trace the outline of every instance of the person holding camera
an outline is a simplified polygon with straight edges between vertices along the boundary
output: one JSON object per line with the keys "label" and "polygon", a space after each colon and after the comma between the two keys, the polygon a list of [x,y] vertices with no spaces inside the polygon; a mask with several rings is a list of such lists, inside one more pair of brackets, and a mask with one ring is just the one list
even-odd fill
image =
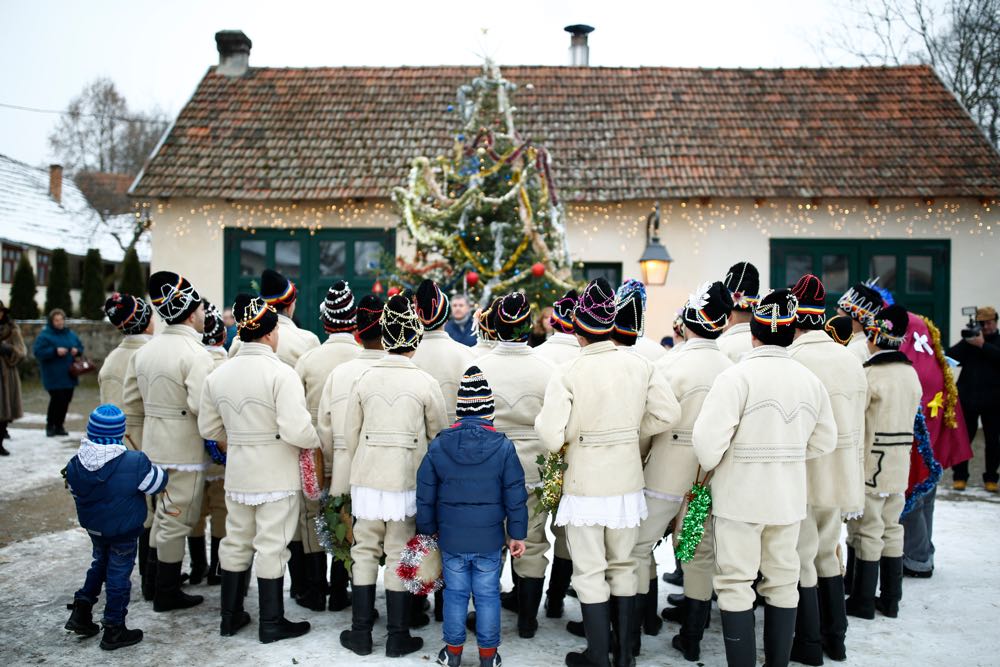
{"label": "person holding camera", "polygon": [[[990,306],[976,309],[975,321],[962,331],[962,340],[948,350],[947,355],[960,363],[962,369],[957,384],[960,402],[963,410],[970,441],[975,437],[980,419],[982,420],[985,442],[985,469],[983,474],[984,486],[987,491],[997,493],[998,487],[1000,460],[1000,335],[997,324],[998,316],[996,309]],[[953,467],[953,489],[965,490],[969,475],[968,461]]]}

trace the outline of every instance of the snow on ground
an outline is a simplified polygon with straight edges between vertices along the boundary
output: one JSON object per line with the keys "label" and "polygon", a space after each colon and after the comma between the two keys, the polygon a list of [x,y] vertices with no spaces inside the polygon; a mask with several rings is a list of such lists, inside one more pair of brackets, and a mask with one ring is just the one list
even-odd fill
{"label": "snow on ground", "polygon": [[[255,621],[233,638],[218,637],[219,587],[189,587],[189,592],[206,595],[206,603],[189,610],[157,615],[141,598],[135,574],[128,624],[146,631],[142,644],[110,653],[99,650],[97,638],[80,640],[62,629],[74,591],[80,586],[89,561],[90,545],[86,533],[78,528],[36,536],[0,549],[0,656],[6,665],[45,664],[268,665],[426,665],[433,662],[440,645],[440,627],[436,623],[413,633],[425,639],[425,650],[402,659],[385,659],[384,598],[376,604],[383,613],[375,628],[375,653],[362,659],[339,646],[339,632],[350,625],[350,612],[311,612],[286,601],[286,616],[293,620],[310,620],[314,630],[304,637],[264,646],[256,639],[257,603],[256,585],[251,586],[246,607]],[[982,499],[938,500],[935,531],[937,570],[929,580],[906,579],[899,619],[850,620],[847,661],[845,667],[921,667],[927,665],[961,664],[965,667],[996,664],[994,635],[1000,597],[1000,503],[984,494]],[[0,460],[0,488],[6,497],[30,495],[32,486],[51,486],[76,444],[48,440],[36,431],[19,429],[14,431],[13,456]],[[564,631],[566,619],[580,619],[577,601],[568,598],[565,620],[540,619],[540,631],[533,641],[517,638],[514,615],[505,611],[502,654],[507,667],[561,665],[567,651],[580,649],[584,644]],[[667,623],[658,637],[643,637],[643,653],[637,665],[688,665],[669,645],[677,626]],[[703,643],[701,665],[725,665],[718,612],[715,608]],[[657,552],[661,572],[673,569],[669,544]],[[476,665],[474,637],[469,638],[464,665]],[[761,633],[763,621],[761,611],[757,612],[759,660],[763,661]],[[665,605],[665,594],[679,590],[661,583],[659,606]],[[510,588],[509,572],[504,574],[504,588]],[[14,520],[18,517],[1,517],[0,522]]]}

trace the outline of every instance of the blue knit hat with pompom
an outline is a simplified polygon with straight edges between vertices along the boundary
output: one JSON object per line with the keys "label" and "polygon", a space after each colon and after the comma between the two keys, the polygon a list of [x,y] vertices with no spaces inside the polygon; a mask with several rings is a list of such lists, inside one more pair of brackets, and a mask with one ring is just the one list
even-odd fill
{"label": "blue knit hat with pompom", "polygon": [[89,418],[87,429],[87,439],[97,444],[121,444],[126,431],[126,422],[124,413],[117,407],[111,404],[103,404],[94,409]]}

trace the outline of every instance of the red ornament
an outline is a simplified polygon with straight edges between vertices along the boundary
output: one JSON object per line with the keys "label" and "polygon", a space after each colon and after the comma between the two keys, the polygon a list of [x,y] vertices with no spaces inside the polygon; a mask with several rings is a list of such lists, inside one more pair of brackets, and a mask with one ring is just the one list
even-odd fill
{"label": "red ornament", "polygon": [[539,278],[543,276],[546,270],[545,264],[538,262],[533,264],[531,268],[531,272],[534,277]]}
{"label": "red ornament", "polygon": [[400,294],[401,291],[399,287],[393,286],[391,287],[390,287],[387,293],[387,296],[391,298],[392,297],[396,295]]}
{"label": "red ornament", "polygon": [[371,289],[372,293],[377,295],[382,294],[384,290],[382,285],[380,281],[376,280]]}
{"label": "red ornament", "polygon": [[479,274],[474,271],[468,271],[465,277],[466,283],[470,286],[475,286],[479,281]]}

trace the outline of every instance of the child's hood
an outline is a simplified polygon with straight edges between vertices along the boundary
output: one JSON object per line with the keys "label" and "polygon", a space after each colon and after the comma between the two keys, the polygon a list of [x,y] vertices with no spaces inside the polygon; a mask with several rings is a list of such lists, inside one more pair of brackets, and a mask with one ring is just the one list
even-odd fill
{"label": "child's hood", "polygon": [[128,450],[124,445],[94,443],[84,437],[76,456],[80,465],[95,476],[100,481],[105,481],[112,473],[117,466],[109,465]]}
{"label": "child's hood", "polygon": [[440,445],[444,453],[451,459],[461,465],[475,465],[483,462],[495,453],[502,445],[505,439],[503,435],[497,432],[488,421],[479,419],[467,419],[458,421],[453,427],[442,432],[439,439]]}

